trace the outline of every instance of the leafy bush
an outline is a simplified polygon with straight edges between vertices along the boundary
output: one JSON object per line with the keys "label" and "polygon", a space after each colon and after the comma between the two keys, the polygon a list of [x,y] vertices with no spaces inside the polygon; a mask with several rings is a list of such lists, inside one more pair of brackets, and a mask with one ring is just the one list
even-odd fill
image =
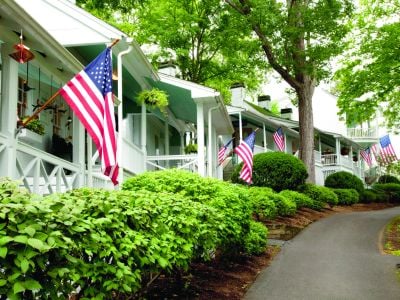
{"label": "leafy bush", "polygon": [[325,186],[328,187],[338,189],[356,189],[358,193],[362,193],[364,189],[364,185],[360,178],[348,172],[342,171],[331,174],[325,180]]}
{"label": "leafy bush", "polygon": [[139,190],[143,189],[154,192],[168,192],[181,195],[193,201],[205,204],[215,209],[221,214],[221,218],[219,226],[218,236],[220,243],[220,249],[223,251],[230,251],[233,249],[242,249],[243,243],[243,236],[249,233],[249,225],[251,218],[251,204],[245,187],[235,185],[212,178],[204,178],[196,174],[174,169],[163,171],[144,173],[126,180],[122,185],[122,189],[127,190]]}
{"label": "leafy bush", "polygon": [[338,204],[349,205],[351,205],[359,202],[359,196],[358,192],[354,189],[332,189],[335,194],[337,195],[338,199]]}
{"label": "leafy bush", "polygon": [[[270,152],[266,153],[262,153],[258,154],[253,157],[253,185],[256,186],[269,187],[278,192],[286,189],[293,190],[304,183],[308,175],[303,162],[296,157],[292,155],[280,152]],[[243,183],[239,178],[239,174],[243,164],[241,163],[235,168],[231,178],[232,182]]]}
{"label": "leafy bush", "polygon": [[384,194],[386,199],[382,199],[380,200],[385,200],[391,202],[400,202],[400,184],[392,183],[387,183],[383,184],[377,183],[372,186],[373,190],[377,192],[379,195],[379,193]]}
{"label": "leafy bush", "polygon": [[364,203],[368,203],[379,202],[378,200],[377,193],[373,190],[365,189],[360,195],[360,202]]}
{"label": "leafy bush", "polygon": [[267,239],[268,229],[262,223],[254,221],[250,221],[250,229],[249,234],[246,235],[244,239],[244,246],[245,252],[249,254],[258,255],[264,252],[266,248],[267,244]]}
{"label": "leafy bush", "polygon": [[400,180],[396,177],[391,175],[383,175],[379,177],[378,182],[379,183],[393,183],[400,184]]}
{"label": "leafy bush", "polygon": [[335,205],[338,203],[338,199],[336,195],[333,191],[326,187],[322,186],[318,186],[314,184],[308,183],[307,183],[301,187],[300,191],[308,196],[315,201],[317,201],[323,203],[327,203],[331,205]]}
{"label": "leafy bush", "polygon": [[300,207],[305,207],[313,209],[318,210],[322,209],[322,205],[321,202],[315,201],[306,195],[302,193],[294,191],[286,190],[279,192],[279,194],[291,200],[296,203],[297,209],[302,208]]}
{"label": "leafy bush", "polygon": [[269,196],[272,192],[272,190],[268,188],[264,187],[250,187],[248,190],[249,195],[249,199],[251,199],[253,213],[259,220],[274,219],[278,214],[278,209],[275,203]]}

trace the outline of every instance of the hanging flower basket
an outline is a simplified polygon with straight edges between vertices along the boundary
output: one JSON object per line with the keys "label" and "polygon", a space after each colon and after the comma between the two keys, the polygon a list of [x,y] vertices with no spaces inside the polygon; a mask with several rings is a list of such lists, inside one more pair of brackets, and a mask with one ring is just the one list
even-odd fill
{"label": "hanging flower basket", "polygon": [[186,154],[197,153],[197,144],[193,144],[191,143],[187,145],[186,145],[184,149],[184,151]]}
{"label": "hanging flower basket", "polygon": [[168,105],[168,98],[167,93],[163,91],[155,88],[151,90],[144,90],[139,93],[137,99],[139,104],[143,104],[143,103],[152,108],[157,108],[164,113],[166,112],[166,108]]}

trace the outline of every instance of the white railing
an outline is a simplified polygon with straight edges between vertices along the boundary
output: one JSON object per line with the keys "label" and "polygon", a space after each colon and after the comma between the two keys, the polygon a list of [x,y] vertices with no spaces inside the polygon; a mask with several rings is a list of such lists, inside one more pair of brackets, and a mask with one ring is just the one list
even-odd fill
{"label": "white railing", "polygon": [[165,155],[147,156],[146,163],[151,166],[152,166],[156,169],[160,169],[163,170],[171,168],[175,168],[188,170],[193,172],[197,172],[197,158],[198,160],[197,154],[189,154],[187,155]]}
{"label": "white railing", "polygon": [[323,166],[326,166],[337,165],[338,161],[337,160],[337,155],[335,154],[325,154],[321,155],[321,162]]}
{"label": "white railing", "polygon": [[378,138],[378,131],[377,127],[372,127],[374,128],[365,128],[367,129],[359,128],[348,128],[347,131],[347,136],[351,138]]}
{"label": "white railing", "polygon": [[352,158],[348,156],[344,156],[340,155],[338,159],[337,154],[326,154],[321,156],[322,171],[324,179],[331,174],[337,172],[342,171],[346,171],[351,173],[357,176],[363,180],[363,170],[361,166],[360,162],[354,162]]}
{"label": "white railing", "polygon": [[16,167],[19,178],[22,182],[24,187],[28,189],[30,192],[38,194],[50,194],[56,192],[64,192],[73,189],[78,176],[81,172],[81,169],[79,165],[66,161],[44,151],[35,148],[29,145],[19,141],[17,145]]}
{"label": "white railing", "polygon": [[261,147],[263,146],[254,145],[254,155],[256,154],[268,152],[272,152],[275,151],[267,148]]}
{"label": "white railing", "polygon": [[122,153],[123,157],[121,162],[120,163],[122,167],[130,172],[130,173],[135,174],[139,174],[144,172],[145,170],[145,154],[139,147],[125,139],[123,139],[123,148]]}

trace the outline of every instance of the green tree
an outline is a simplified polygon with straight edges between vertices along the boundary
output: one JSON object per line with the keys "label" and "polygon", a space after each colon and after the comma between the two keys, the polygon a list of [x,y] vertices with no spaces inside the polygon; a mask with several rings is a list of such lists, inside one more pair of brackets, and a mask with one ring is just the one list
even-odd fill
{"label": "green tree", "polygon": [[343,40],[348,30],[345,21],[351,14],[353,10],[352,0],[291,0],[283,1],[273,0],[269,1],[259,0],[224,0],[228,5],[242,17],[242,22],[252,29],[270,65],[291,87],[295,92],[298,100],[300,136],[300,157],[307,167],[309,175],[308,181],[315,181],[314,140],[312,99],[315,86],[330,73],[330,63],[331,58],[341,53],[344,47]]}
{"label": "green tree", "polygon": [[[148,55],[153,65],[157,67],[161,62],[174,61],[180,69],[180,78],[211,87],[220,90],[226,98],[230,98],[229,88],[233,83],[240,82],[244,83],[249,90],[257,90],[263,80],[267,64],[260,53],[258,43],[249,37],[250,30],[238,22],[238,16],[230,11],[222,9],[220,1],[216,0],[145,0],[141,5],[136,2],[128,1],[122,2],[111,0],[104,1],[92,0],[79,0],[81,5],[98,16],[108,21],[134,37],[141,45],[152,45]],[[115,12],[110,14],[110,10]]]}
{"label": "green tree", "polygon": [[339,94],[338,104],[341,115],[346,115],[346,119],[349,124],[360,123],[374,119],[378,110],[382,112],[386,125],[390,128],[397,128],[400,124],[399,112],[400,108],[400,78],[399,74],[400,68],[400,20],[400,0],[365,0],[360,3],[360,9],[354,22],[354,34],[350,36],[348,50],[342,62],[342,68],[336,73],[337,87]]}

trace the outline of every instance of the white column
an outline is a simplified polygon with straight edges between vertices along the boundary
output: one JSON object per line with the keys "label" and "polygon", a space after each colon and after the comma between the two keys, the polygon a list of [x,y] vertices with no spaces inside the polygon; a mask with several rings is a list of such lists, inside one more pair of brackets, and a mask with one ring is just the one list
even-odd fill
{"label": "white column", "polygon": [[144,104],[142,104],[141,109],[141,149],[144,154],[143,165],[144,163],[144,171],[146,171],[147,167],[146,161],[147,159],[147,152],[146,148],[147,142],[147,116],[146,105]]}
{"label": "white column", "polygon": [[263,136],[264,148],[264,152],[267,152],[267,143],[266,132],[265,123],[263,123]]}
{"label": "white column", "polygon": [[8,139],[8,145],[4,152],[0,161],[0,176],[7,176],[15,180],[17,176],[16,167],[16,153],[17,141],[15,136],[17,117],[18,82],[18,63],[14,60],[10,58],[8,54],[14,51],[6,44],[2,44],[1,50],[2,60],[2,65],[1,108],[0,130],[2,134],[6,135]]}
{"label": "white column", "polygon": [[185,140],[184,142],[185,137],[185,133],[184,132],[180,132],[180,154],[184,154]]}
{"label": "white column", "polygon": [[336,150],[337,164],[340,165],[340,155],[341,157],[340,150],[340,142],[339,138],[336,138]]}
{"label": "white column", "polygon": [[205,176],[205,159],[204,154],[205,150],[204,133],[204,106],[202,102],[198,102],[196,103],[197,113],[197,134],[198,156],[198,171],[199,175],[204,176]]}
{"label": "white column", "polygon": [[[169,155],[170,151],[169,150],[170,145],[169,140],[169,126],[168,122],[165,122],[164,133],[165,139],[164,143],[165,149],[165,155]],[[169,163],[170,163],[167,159],[166,163],[166,167],[169,168]]]}
{"label": "white column", "polygon": [[[81,187],[85,185],[85,173],[86,169],[85,164],[85,152],[84,150],[86,146],[85,143],[85,131],[84,127],[79,120],[75,114],[73,116],[73,124],[72,122],[73,130],[72,138],[73,152],[73,163],[80,165],[80,174],[75,182],[74,187],[75,188]],[[90,162],[88,160],[88,165]]]}
{"label": "white column", "polygon": [[242,116],[240,111],[239,113],[239,129],[240,141],[241,143],[243,139],[242,124]]}
{"label": "white column", "polygon": [[213,107],[208,110],[208,161],[208,176],[211,177],[213,176],[213,165],[214,167],[213,160],[213,144],[212,140],[213,136],[212,117],[212,112],[217,109],[219,108],[219,103],[217,106]]}

